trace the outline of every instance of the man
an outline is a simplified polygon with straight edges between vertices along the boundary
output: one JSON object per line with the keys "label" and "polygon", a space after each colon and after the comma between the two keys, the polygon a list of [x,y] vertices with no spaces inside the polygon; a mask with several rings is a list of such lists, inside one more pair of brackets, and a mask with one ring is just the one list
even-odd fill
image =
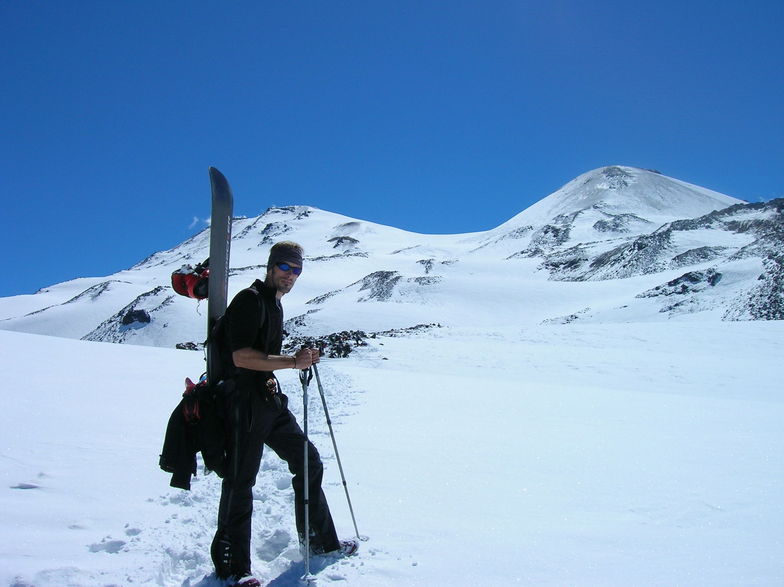
{"label": "man", "polygon": [[[239,585],[250,587],[261,584],[251,575],[250,562],[251,519],[253,506],[252,492],[265,444],[287,463],[293,476],[296,522],[300,543],[304,545],[304,435],[288,407],[288,397],[281,393],[273,372],[282,369],[306,369],[319,362],[319,351],[303,348],[292,355],[281,355],[283,316],[281,298],[293,288],[303,269],[303,250],[297,243],[280,241],[270,251],[265,282],[256,280],[253,285],[237,294],[226,311],[224,348],[230,349],[233,368],[224,385],[227,390],[227,418],[229,431],[228,464],[222,487],[217,530],[211,550],[217,576],[223,579],[234,577]],[[358,542],[338,540],[327,502],[321,487],[323,468],[317,449],[309,442],[308,464],[310,545],[312,554],[333,553],[347,555],[357,552]]]}

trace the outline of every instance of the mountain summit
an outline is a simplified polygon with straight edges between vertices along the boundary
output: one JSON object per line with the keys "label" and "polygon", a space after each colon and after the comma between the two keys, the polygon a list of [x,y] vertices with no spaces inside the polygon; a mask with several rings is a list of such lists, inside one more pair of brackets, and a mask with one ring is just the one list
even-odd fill
{"label": "mountain summit", "polygon": [[[490,330],[569,322],[637,322],[642,321],[784,319],[784,199],[754,205],[647,170],[613,166],[585,173],[493,230],[468,234],[440,235],[417,234],[305,206],[270,208],[258,217],[234,219],[229,290],[231,295],[264,274],[268,248],[278,240],[296,240],[306,248],[305,271],[294,292],[285,299],[288,332],[316,336],[347,330],[378,332],[439,324],[445,326],[481,324]],[[169,275],[184,264],[196,264],[208,256],[209,231],[203,231],[172,249],[155,254],[129,269],[106,277],[78,279],[48,287],[34,295],[0,299],[0,328],[94,340],[164,346],[184,343],[191,348],[204,340],[204,308],[172,292]]]}
{"label": "mountain summit", "polygon": [[662,223],[676,219],[697,217],[744,201],[672,178],[667,177],[656,171],[620,166],[609,166],[585,173],[571,181],[558,190],[523,211],[509,222],[517,224],[540,224],[548,222],[557,217],[594,211],[612,217],[632,214],[650,221]]}

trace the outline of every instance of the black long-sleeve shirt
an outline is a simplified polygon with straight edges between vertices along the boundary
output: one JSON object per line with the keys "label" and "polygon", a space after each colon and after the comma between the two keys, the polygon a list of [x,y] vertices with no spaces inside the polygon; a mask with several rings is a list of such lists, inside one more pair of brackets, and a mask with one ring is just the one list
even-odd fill
{"label": "black long-sleeve shirt", "polygon": [[[252,348],[268,355],[277,355],[281,354],[283,331],[283,310],[280,302],[276,297],[276,290],[267,286],[257,279],[251,287],[240,291],[234,298],[227,309],[226,316],[226,327],[229,349],[232,353],[243,348]],[[261,372],[236,367],[235,378],[238,385],[244,386],[249,385],[254,387],[265,386],[268,379],[274,375],[270,372]]]}

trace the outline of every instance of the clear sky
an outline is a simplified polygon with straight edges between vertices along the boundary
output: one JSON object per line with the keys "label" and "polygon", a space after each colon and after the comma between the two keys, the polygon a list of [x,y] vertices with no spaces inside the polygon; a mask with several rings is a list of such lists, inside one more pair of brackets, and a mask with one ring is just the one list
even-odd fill
{"label": "clear sky", "polygon": [[24,293],[70,278],[105,275],[131,266],[153,252],[172,247],[205,226],[209,211],[208,165],[217,166],[232,182],[236,215],[256,216],[272,205],[308,205],[417,232],[454,233],[492,229],[583,172],[609,164],[640,166],[753,202],[784,196],[784,0],[603,1],[567,0],[345,0],[299,1],[0,0],[0,154],[3,266],[0,296]]}

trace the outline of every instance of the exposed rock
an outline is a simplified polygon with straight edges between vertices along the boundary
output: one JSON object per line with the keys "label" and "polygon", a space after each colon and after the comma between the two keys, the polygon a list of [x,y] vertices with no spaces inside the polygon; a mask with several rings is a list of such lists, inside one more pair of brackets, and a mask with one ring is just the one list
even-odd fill
{"label": "exposed rock", "polygon": [[708,287],[714,287],[722,280],[722,274],[712,268],[705,271],[697,271],[689,272],[660,286],[641,293],[635,297],[639,298],[679,295],[685,295],[701,291]]}
{"label": "exposed rock", "polygon": [[430,324],[420,324],[410,327],[393,329],[384,331],[379,331],[372,334],[371,337],[381,336],[392,337],[405,336],[414,333],[420,333],[443,327],[438,323],[432,323]]}
{"label": "exposed rock", "polygon": [[667,264],[662,260],[670,249],[672,232],[668,229],[637,237],[629,244],[624,244],[598,256],[591,262],[588,269],[578,280],[601,280],[622,278],[653,273],[663,270]]}
{"label": "exposed rock", "polygon": [[670,265],[671,268],[676,269],[681,267],[699,264],[712,261],[722,256],[728,247],[718,247],[704,246],[691,249],[672,258]]}
{"label": "exposed rock", "polygon": [[368,336],[364,331],[350,330],[317,337],[295,336],[287,339],[283,347],[283,352],[293,354],[297,350],[303,348],[309,348],[318,349],[322,356],[333,358],[345,358],[349,356],[356,346],[367,346],[367,341]]}
{"label": "exposed rock", "polygon": [[608,233],[612,232],[619,233],[626,233],[631,232],[631,227],[643,226],[652,224],[651,222],[634,214],[607,214],[608,218],[596,221],[593,226],[594,229],[600,232]]}
{"label": "exposed rock", "polygon": [[140,309],[136,309],[134,310],[130,310],[122,317],[121,324],[126,326],[135,323],[139,323],[143,324],[150,323],[151,319],[150,314],[146,310]]}
{"label": "exposed rock", "polygon": [[579,245],[562,251],[558,251],[546,256],[541,268],[549,271],[551,279],[567,281],[572,280],[583,271],[590,258],[585,246]]}
{"label": "exposed rock", "polygon": [[360,292],[366,291],[370,292],[365,296],[361,296],[357,301],[369,301],[373,300],[380,301],[386,301],[390,299],[395,287],[402,277],[397,271],[378,271],[367,276],[360,281]]}
{"label": "exposed rock", "polygon": [[301,348],[315,348],[320,350],[322,356],[333,358],[346,358],[358,347],[368,346],[368,340],[380,337],[396,337],[425,332],[432,329],[441,328],[441,324],[433,323],[431,324],[419,324],[414,326],[370,333],[359,330],[349,330],[316,337],[298,336],[289,337],[284,343],[283,352],[292,353]]}
{"label": "exposed rock", "polygon": [[204,345],[200,343],[196,343],[191,341],[188,342],[178,343],[174,347],[179,350],[200,351],[204,349]]}
{"label": "exposed rock", "polygon": [[308,257],[307,260],[312,261],[329,261],[334,259],[343,258],[359,257],[366,258],[370,255],[366,252],[362,251],[344,251],[338,254],[330,255],[325,255],[313,257]]}
{"label": "exposed rock", "polygon": [[607,180],[607,188],[611,190],[619,190],[629,186],[634,180],[634,176],[621,168],[616,166],[611,166],[603,169],[602,174]]}
{"label": "exposed rock", "polygon": [[757,283],[734,302],[724,315],[724,320],[784,320],[784,254],[773,254],[763,261],[764,271],[758,278]]}
{"label": "exposed rock", "polygon": [[103,322],[97,328],[81,338],[84,340],[110,342],[125,342],[134,331],[149,325],[152,321],[153,315],[172,303],[175,296],[167,293],[170,289],[164,286],[159,286],[141,295],[115,314]]}
{"label": "exposed rock", "polygon": [[509,240],[518,240],[526,237],[534,231],[534,227],[530,225],[527,225],[516,228],[497,237],[490,238],[474,249],[470,252],[475,252],[484,248]]}
{"label": "exposed rock", "polygon": [[529,248],[542,249],[547,249],[555,247],[564,243],[569,239],[570,231],[570,225],[564,221],[558,224],[548,224],[534,232],[532,236]]}
{"label": "exposed rock", "polygon": [[232,238],[241,239],[257,233],[262,239],[257,243],[258,247],[270,245],[279,240],[281,236],[292,231],[291,227],[286,222],[267,222],[261,230],[257,228],[259,223],[266,218],[263,215]]}
{"label": "exposed rock", "polygon": [[352,237],[346,236],[338,236],[340,237],[335,237],[328,240],[329,243],[334,243],[333,248],[346,247],[351,247],[357,245],[359,242],[359,240]]}
{"label": "exposed rock", "polygon": [[559,324],[568,324],[574,322],[583,317],[591,312],[591,308],[587,307],[577,312],[568,315],[552,318],[546,319],[541,322],[542,325]]}

